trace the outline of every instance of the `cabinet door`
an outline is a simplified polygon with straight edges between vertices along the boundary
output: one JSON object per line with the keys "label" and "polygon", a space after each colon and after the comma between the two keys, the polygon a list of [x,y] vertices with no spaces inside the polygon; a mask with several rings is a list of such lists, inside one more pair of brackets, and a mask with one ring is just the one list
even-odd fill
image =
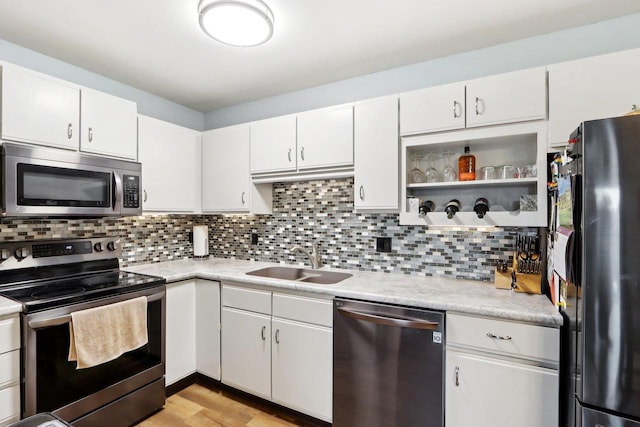
{"label": "cabinet door", "polygon": [[400,94],[400,133],[406,135],[465,128],[465,86],[462,82],[453,84],[438,86]]}
{"label": "cabinet door", "polygon": [[399,149],[398,126],[398,99],[396,95],[382,98],[360,102],[355,105],[354,138],[354,167],[355,171],[354,204],[356,209],[366,209],[397,210],[399,199],[399,164],[398,157]]}
{"label": "cabinet door", "polygon": [[267,399],[271,399],[271,317],[246,311],[222,307],[222,338],[221,371],[222,382],[248,392]]}
{"label": "cabinet door", "polygon": [[467,82],[466,89],[466,123],[468,127],[541,119],[546,118],[546,71],[543,67],[486,77]]}
{"label": "cabinet door", "polygon": [[250,158],[250,167],[251,173],[262,173],[292,171],[296,170],[296,115],[289,115],[255,122],[250,125],[251,129]]}
{"label": "cabinet door", "polygon": [[201,132],[189,129],[149,117],[139,116],[139,159],[143,166],[143,210],[149,212],[153,211],[176,212],[198,212],[200,207],[200,174]]}
{"label": "cabinet door", "polygon": [[202,182],[203,192],[203,211],[215,211],[250,212],[250,190],[251,186],[249,169],[250,143],[250,129],[248,125],[244,124],[225,128],[208,131],[203,134],[203,153],[202,158],[203,178]]}
{"label": "cabinet door", "polygon": [[530,427],[551,426],[558,426],[558,371],[468,354],[448,349],[446,356],[446,427],[466,427],[470,426],[483,427],[508,426]]}
{"label": "cabinet door", "polygon": [[166,284],[166,384],[169,385],[195,372],[196,368],[196,326],[195,322],[196,300],[196,285],[194,280]]}
{"label": "cabinet door", "polygon": [[198,372],[216,380],[220,380],[220,282],[204,280],[196,280],[196,366]]}
{"label": "cabinet door", "polygon": [[298,114],[298,170],[319,168],[348,166],[353,164],[353,106],[343,106],[333,108],[310,111]]}
{"label": "cabinet door", "polygon": [[0,390],[0,425],[6,425],[12,422],[20,420],[20,385],[16,384],[16,385],[9,387]]}
{"label": "cabinet door", "polygon": [[549,145],[565,145],[570,135],[582,121],[619,116],[635,108],[640,108],[640,82],[637,71],[640,67],[640,49],[636,49],[552,65],[548,67],[549,73]]}
{"label": "cabinet door", "polygon": [[135,160],[137,156],[137,106],[134,102],[104,93],[89,89],[81,89],[81,128],[80,149],[86,152]]}
{"label": "cabinet door", "polygon": [[50,79],[43,75],[4,65],[2,69],[2,139],[24,142],[77,150],[79,146],[80,89],[56,80]]}
{"label": "cabinet door", "polygon": [[330,328],[326,328],[274,318],[272,325],[273,330],[272,385],[273,400],[283,405],[326,421],[331,421],[332,411],[332,332]]}

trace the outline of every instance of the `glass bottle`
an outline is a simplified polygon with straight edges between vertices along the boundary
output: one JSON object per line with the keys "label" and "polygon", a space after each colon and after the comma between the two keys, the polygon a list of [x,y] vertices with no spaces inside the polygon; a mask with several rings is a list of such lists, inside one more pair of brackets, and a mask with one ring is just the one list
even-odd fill
{"label": "glass bottle", "polygon": [[464,154],[458,159],[458,165],[459,181],[470,181],[476,179],[476,160],[474,155],[470,154],[470,146],[465,146],[464,150]]}
{"label": "glass bottle", "polygon": [[452,219],[456,213],[460,210],[460,202],[456,199],[451,199],[453,200],[449,201],[445,207],[445,212],[447,215],[447,219]]}
{"label": "glass bottle", "polygon": [[422,216],[426,216],[429,212],[433,212],[435,209],[435,205],[433,201],[427,200],[422,203],[419,208],[419,216],[424,217]]}
{"label": "glass bottle", "polygon": [[482,219],[484,216],[489,210],[489,203],[487,199],[482,197],[480,197],[475,201],[474,206],[474,211],[478,217]]}

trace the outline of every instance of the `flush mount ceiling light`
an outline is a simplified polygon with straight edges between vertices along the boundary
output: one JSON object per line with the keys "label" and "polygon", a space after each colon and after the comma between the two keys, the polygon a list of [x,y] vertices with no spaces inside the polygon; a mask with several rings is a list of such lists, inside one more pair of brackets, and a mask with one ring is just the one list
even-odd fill
{"label": "flush mount ceiling light", "polygon": [[273,14],[269,7],[261,0],[200,0],[198,7],[200,26],[207,35],[220,42],[228,45],[245,47],[256,46],[264,43],[270,39],[273,33],[273,27],[274,19]]}

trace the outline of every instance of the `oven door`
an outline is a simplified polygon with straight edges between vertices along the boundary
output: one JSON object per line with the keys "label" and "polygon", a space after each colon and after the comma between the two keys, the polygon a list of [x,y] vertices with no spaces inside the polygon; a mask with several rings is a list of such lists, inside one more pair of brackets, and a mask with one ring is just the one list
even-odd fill
{"label": "oven door", "polygon": [[[120,401],[128,395],[154,383],[162,384],[151,388],[157,392],[160,388],[162,396],[152,396],[145,400],[156,402],[156,406],[151,410],[158,409],[164,403],[165,313],[165,290],[163,286],[109,298],[39,312],[23,316],[24,354],[24,403],[23,418],[41,412],[50,412],[69,422],[85,417],[98,409]],[[126,353],[114,360],[91,368],[76,369],[76,362],[68,362],[69,344],[69,319],[72,312],[109,304],[146,295],[148,302],[148,343],[140,348]]]}

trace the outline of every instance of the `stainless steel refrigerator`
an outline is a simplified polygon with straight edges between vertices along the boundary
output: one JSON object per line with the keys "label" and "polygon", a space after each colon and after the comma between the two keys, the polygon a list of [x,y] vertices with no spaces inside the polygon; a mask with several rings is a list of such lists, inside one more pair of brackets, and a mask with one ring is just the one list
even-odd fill
{"label": "stainless steel refrigerator", "polygon": [[572,136],[569,153],[573,161],[562,167],[562,171],[571,181],[572,219],[574,232],[572,245],[567,251],[567,270],[570,283],[565,314],[569,358],[564,411],[570,415],[570,425],[594,427],[615,427],[640,426],[640,115],[583,122]]}

